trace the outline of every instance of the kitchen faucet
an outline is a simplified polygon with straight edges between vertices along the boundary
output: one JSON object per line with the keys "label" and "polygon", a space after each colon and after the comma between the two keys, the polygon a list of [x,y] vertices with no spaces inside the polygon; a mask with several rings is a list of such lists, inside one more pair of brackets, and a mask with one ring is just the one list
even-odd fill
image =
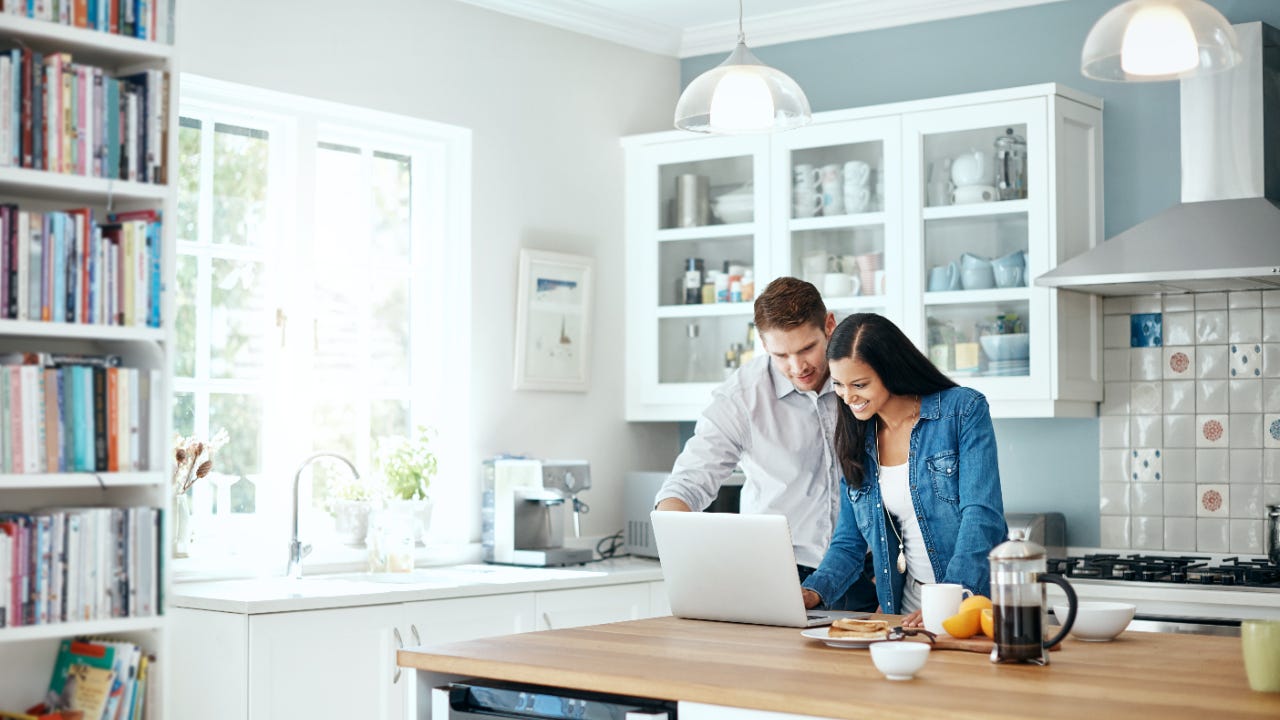
{"label": "kitchen faucet", "polygon": [[292,490],[292,531],[287,576],[297,579],[302,577],[302,559],[312,551],[312,545],[303,545],[299,538],[299,487],[301,474],[311,463],[321,458],[334,458],[340,460],[348,466],[356,479],[360,478],[358,471],[352,462],[343,456],[332,452],[321,452],[310,456],[301,463],[295,474]]}

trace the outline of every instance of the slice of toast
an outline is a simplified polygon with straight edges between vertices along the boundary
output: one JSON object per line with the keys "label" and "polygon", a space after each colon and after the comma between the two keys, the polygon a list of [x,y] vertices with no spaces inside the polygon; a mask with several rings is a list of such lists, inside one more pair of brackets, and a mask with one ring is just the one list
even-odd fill
{"label": "slice of toast", "polygon": [[844,618],[836,618],[828,630],[828,637],[837,638],[874,640],[887,638],[890,627],[888,621]]}

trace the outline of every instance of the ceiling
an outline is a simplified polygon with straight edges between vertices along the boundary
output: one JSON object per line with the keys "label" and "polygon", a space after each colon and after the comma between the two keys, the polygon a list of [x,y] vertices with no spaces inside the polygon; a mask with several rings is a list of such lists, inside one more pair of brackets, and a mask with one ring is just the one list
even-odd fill
{"label": "ceiling", "polygon": [[[655,53],[681,58],[730,51],[736,41],[738,4],[732,0],[461,0],[462,2]],[[1064,0],[744,0],[744,29],[750,46],[754,47],[990,12]]]}

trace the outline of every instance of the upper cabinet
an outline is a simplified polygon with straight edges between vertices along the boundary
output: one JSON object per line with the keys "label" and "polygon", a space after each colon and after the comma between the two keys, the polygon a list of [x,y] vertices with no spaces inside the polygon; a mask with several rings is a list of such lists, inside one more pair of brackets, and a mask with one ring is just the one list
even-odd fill
{"label": "upper cabinet", "polygon": [[793,275],[813,282],[838,320],[854,312],[876,312],[891,318],[954,380],[984,392],[996,417],[1092,416],[1101,397],[1099,301],[1089,295],[1035,287],[1031,279],[1102,240],[1101,100],[1052,84],[817,114],[810,126],[774,136],[721,138],[665,133],[627,138],[627,420],[696,420],[716,384],[760,349],[751,323],[753,294],[779,275]]}

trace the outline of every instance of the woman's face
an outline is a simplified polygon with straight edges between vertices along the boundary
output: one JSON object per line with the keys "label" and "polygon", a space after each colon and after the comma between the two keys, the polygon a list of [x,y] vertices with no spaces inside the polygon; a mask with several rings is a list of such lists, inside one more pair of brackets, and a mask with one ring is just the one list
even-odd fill
{"label": "woman's face", "polygon": [[829,366],[834,390],[859,421],[870,421],[894,396],[886,389],[877,373],[867,364],[855,358],[843,358],[829,361]]}

